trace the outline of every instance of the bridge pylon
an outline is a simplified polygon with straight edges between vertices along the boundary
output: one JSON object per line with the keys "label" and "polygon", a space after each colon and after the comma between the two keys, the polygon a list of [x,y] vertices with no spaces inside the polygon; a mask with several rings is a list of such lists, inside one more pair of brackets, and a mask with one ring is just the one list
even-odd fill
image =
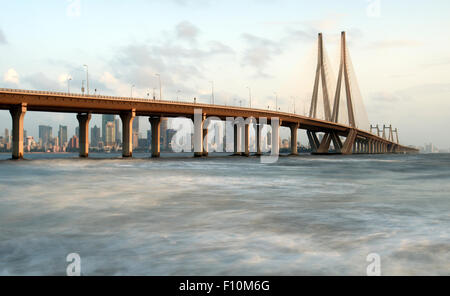
{"label": "bridge pylon", "polygon": [[356,128],[356,124],[353,105],[349,74],[349,70],[347,58],[346,33],[342,31],[341,36],[341,44],[340,63],[336,89],[332,113],[330,114],[330,108],[328,90],[326,82],[324,63],[323,37],[320,32],[318,39],[318,61],[312,99],[310,113],[310,117],[316,117],[317,113],[318,89],[319,80],[322,78],[322,82],[324,102],[324,106],[325,120],[338,123],[342,84],[344,83],[346,97],[348,118],[349,124],[352,129],[348,133],[346,141],[343,145],[339,137],[336,133],[326,133],[319,144],[316,141],[317,137],[314,137],[315,132],[308,132],[308,137],[309,137],[313,153],[324,154],[329,153],[331,142],[333,142],[336,154],[337,153],[351,154],[353,150],[348,147],[353,147],[353,142],[357,138],[352,135],[352,130]]}

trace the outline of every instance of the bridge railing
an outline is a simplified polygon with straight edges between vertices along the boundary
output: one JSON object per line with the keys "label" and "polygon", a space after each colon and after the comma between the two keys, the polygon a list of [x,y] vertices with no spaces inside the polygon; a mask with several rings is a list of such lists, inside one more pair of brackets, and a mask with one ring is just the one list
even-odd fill
{"label": "bridge railing", "polygon": [[21,93],[25,94],[46,95],[54,95],[77,98],[105,99],[127,101],[154,103],[182,104],[194,106],[217,107],[222,108],[241,109],[254,110],[266,112],[269,111],[269,112],[287,116],[298,116],[308,118],[307,116],[300,115],[298,114],[279,111],[265,109],[244,107],[240,106],[225,105],[188,102],[184,101],[164,100],[160,100],[141,98],[100,95],[84,94],[64,92],[45,91],[33,90],[14,89],[6,88],[0,88],[0,92]]}

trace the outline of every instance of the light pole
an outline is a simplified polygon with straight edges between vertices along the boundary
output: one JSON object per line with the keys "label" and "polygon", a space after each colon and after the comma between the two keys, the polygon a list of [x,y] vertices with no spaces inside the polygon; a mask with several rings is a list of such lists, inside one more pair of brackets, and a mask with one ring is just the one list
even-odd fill
{"label": "light pole", "polygon": [[295,99],[292,95],[291,97],[293,101],[293,111],[295,115],[296,112]]}
{"label": "light pole", "polygon": [[210,81],[210,82],[212,86],[211,101],[214,106],[214,81]]}
{"label": "light pole", "polygon": [[70,94],[70,81],[73,79],[70,77],[69,76],[67,80],[68,88],[68,94]]}
{"label": "light pole", "polygon": [[131,96],[130,96],[132,99],[133,95],[133,88],[135,87],[134,83],[131,87]]}
{"label": "light pole", "polygon": [[162,100],[162,89],[161,82],[161,78],[160,74],[157,73],[154,75],[158,76],[159,80],[160,95],[160,100]]}
{"label": "light pole", "polygon": [[87,93],[89,96],[89,76],[88,69],[88,65],[85,64],[83,65],[86,69],[86,73],[87,89]]}
{"label": "light pole", "polygon": [[251,88],[249,87],[247,87],[249,91],[249,107],[252,108],[252,97]]}
{"label": "light pole", "polygon": [[277,112],[278,110],[278,96],[277,92],[274,92],[276,100],[276,108],[275,108]]}

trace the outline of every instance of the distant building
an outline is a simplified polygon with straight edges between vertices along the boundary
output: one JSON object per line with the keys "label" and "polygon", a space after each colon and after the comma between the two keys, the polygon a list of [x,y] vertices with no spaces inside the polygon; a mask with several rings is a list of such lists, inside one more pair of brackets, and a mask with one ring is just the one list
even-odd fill
{"label": "distant building", "polygon": [[51,126],[39,125],[39,138],[43,147],[45,147],[49,145],[52,137],[52,128]]}
{"label": "distant building", "polygon": [[151,147],[152,135],[151,129],[150,129],[148,130],[147,131],[147,143],[148,147]]}
{"label": "distant building", "polygon": [[120,130],[121,124],[121,120],[118,118],[116,118],[115,121],[115,136],[116,142],[118,145],[122,142],[122,138]]}
{"label": "distant building", "polygon": [[68,137],[67,126],[65,126],[59,125],[58,137],[59,141],[59,147],[65,147],[67,145]]}
{"label": "distant building", "polygon": [[161,118],[160,132],[161,144],[161,149],[163,150],[167,150],[169,145],[168,139],[167,136],[168,122],[168,118]]}
{"label": "distant building", "polygon": [[106,136],[107,132],[106,130],[106,126],[108,122],[112,122],[115,126],[115,115],[107,114],[103,114],[102,117],[102,140],[105,144],[106,142]]}
{"label": "distant building", "polygon": [[139,147],[139,117],[135,117],[133,121],[132,128],[132,140],[133,148],[135,148]]}
{"label": "distant building", "polygon": [[105,146],[109,146],[110,147],[115,145],[116,144],[115,135],[115,123],[113,122],[107,122],[105,129]]}
{"label": "distant building", "polygon": [[69,140],[68,145],[68,150],[73,150],[71,151],[79,149],[79,138],[75,135]]}
{"label": "distant building", "polygon": [[93,147],[99,147],[99,143],[101,140],[101,133],[100,128],[95,125],[95,126],[91,128],[91,144],[89,144]]}
{"label": "distant building", "polygon": [[5,128],[4,134],[4,138],[3,140],[5,144],[11,143],[10,142],[10,136],[8,128]]}

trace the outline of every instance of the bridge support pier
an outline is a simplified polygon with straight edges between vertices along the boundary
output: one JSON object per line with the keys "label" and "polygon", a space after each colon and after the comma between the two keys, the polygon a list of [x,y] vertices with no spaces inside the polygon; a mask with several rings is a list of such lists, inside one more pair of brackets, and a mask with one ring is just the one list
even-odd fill
{"label": "bridge support pier", "polygon": [[23,129],[24,117],[27,110],[27,104],[23,103],[22,104],[15,106],[9,110],[12,118],[12,159],[23,159]]}
{"label": "bridge support pier", "polygon": [[91,117],[91,113],[86,113],[88,114],[79,114],[77,115],[77,119],[79,123],[79,156],[85,158],[87,158],[89,154],[89,124]]}
{"label": "bridge support pier", "polygon": [[313,153],[317,152],[319,148],[320,144],[320,141],[318,140],[316,132],[307,130],[308,141],[309,139],[311,149]]}
{"label": "bridge support pier", "polygon": [[257,156],[261,156],[262,155],[261,144],[261,132],[263,128],[263,124],[262,126],[261,122],[258,122],[258,124],[255,124],[256,142],[256,154]]}
{"label": "bridge support pier", "polygon": [[297,143],[298,139],[298,132],[299,124],[292,124],[290,125],[291,139],[291,155],[298,155]]}
{"label": "bridge support pier", "polygon": [[242,129],[240,125],[241,124],[235,124],[234,127],[234,155],[240,156],[241,154],[242,156]]}
{"label": "bridge support pier", "polygon": [[157,158],[161,157],[160,156],[160,133],[161,117],[151,117],[150,116],[149,121],[151,125],[151,134],[152,138],[151,145],[152,157]]}
{"label": "bridge support pier", "polygon": [[132,157],[133,152],[132,135],[132,124],[135,117],[135,111],[134,109],[128,112],[126,112],[120,113],[120,117],[122,122],[122,154],[123,158]]}
{"label": "bridge support pier", "polygon": [[245,122],[244,129],[244,146],[245,144],[244,151],[244,156],[249,157],[250,155],[250,124],[246,123]]}
{"label": "bridge support pier", "polygon": [[271,151],[271,155],[279,155],[280,145],[280,139],[279,134],[281,123],[281,121],[280,118],[278,124],[272,124],[271,122],[272,130]]}
{"label": "bridge support pier", "polygon": [[[207,148],[205,152],[204,147],[208,148],[207,147],[207,142],[205,146],[203,142],[208,137],[204,137],[204,123],[207,115],[197,111],[201,111],[200,109],[196,109],[195,111],[194,118],[194,157],[201,157],[205,155],[206,157],[208,150],[207,152]],[[207,136],[207,131],[206,134]]]}
{"label": "bridge support pier", "polygon": [[202,156],[207,157],[209,153],[208,140],[208,126],[205,126],[204,123],[206,119],[206,115],[204,115],[203,120],[203,136],[202,134],[203,140],[203,149]]}

